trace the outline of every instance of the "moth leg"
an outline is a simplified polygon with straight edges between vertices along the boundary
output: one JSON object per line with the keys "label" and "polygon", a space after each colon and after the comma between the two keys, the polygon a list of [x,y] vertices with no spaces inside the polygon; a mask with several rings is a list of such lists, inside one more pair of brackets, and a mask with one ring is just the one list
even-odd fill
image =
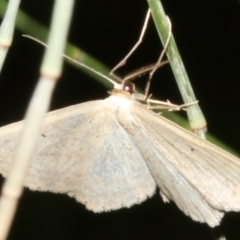
{"label": "moth leg", "polygon": [[149,90],[152,77],[156,70],[158,69],[161,62],[165,54],[171,38],[172,34],[172,25],[170,20],[166,15],[166,17],[168,24],[169,29],[168,34],[168,36],[163,49],[156,64],[155,65],[155,66],[151,71],[149,74],[148,80],[146,84],[145,91],[146,100],[147,98]]}
{"label": "moth leg", "polygon": [[119,68],[125,64],[127,60],[138,47],[141,43],[144,35],[146,31],[147,26],[150,16],[150,10],[149,8],[144,22],[143,28],[142,28],[140,36],[137,42],[125,57],[111,70],[110,75],[110,76],[114,78],[116,77],[117,79],[119,78],[115,76],[114,72]]}
{"label": "moth leg", "polygon": [[152,110],[156,110],[159,109],[159,110],[163,109],[167,109],[169,111],[178,111],[182,110],[186,111],[186,108],[190,106],[194,105],[198,103],[198,101],[193,102],[185,104],[179,105],[178,105],[171,103],[168,99],[166,102],[157,100],[154,100],[149,98],[146,100],[148,107],[148,109]]}

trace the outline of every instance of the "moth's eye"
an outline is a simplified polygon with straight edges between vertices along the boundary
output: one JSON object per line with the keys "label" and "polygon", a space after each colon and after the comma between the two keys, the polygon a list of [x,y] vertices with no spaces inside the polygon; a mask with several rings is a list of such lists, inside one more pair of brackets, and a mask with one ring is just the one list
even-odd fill
{"label": "moth's eye", "polygon": [[123,90],[130,93],[131,95],[133,93],[135,89],[135,85],[129,82],[128,83],[124,83]]}

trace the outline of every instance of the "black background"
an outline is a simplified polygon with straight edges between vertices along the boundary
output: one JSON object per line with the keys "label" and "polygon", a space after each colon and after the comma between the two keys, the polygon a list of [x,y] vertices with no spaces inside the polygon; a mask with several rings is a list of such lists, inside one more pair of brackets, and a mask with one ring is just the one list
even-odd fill
{"label": "black background", "polygon": [[[207,119],[209,132],[217,137],[239,152],[239,140],[240,132],[239,121],[240,99],[239,95],[240,83],[239,65],[240,41],[239,27],[240,23],[240,2],[236,0],[221,1],[209,0],[196,1],[186,0],[162,0],[163,5],[172,22],[174,36],[201,107]],[[214,239],[211,229],[205,225],[194,222],[177,209],[174,204],[163,204],[158,194],[140,205],[127,209],[101,214],[95,214],[86,210],[84,206],[64,195],[34,192],[25,189],[14,223],[9,239],[59,239],[166,239],[170,240],[177,239]],[[111,68],[129,51],[138,38],[147,9],[147,1],[131,0],[109,0],[89,1],[77,1],[70,31],[69,40],[107,65]],[[39,68],[43,52],[42,46],[21,37],[22,33],[16,30],[13,46],[9,52],[1,77],[0,88],[0,126],[22,119],[34,87],[39,76]],[[55,109],[90,100],[106,98],[108,93],[105,88],[67,64],[65,64],[63,74],[54,93],[51,109]],[[162,48],[154,26],[151,21],[142,45],[120,73],[124,75],[142,66],[156,61]],[[164,100],[168,99],[175,103],[183,103],[175,83],[170,67],[167,66],[157,72],[154,78],[151,90],[155,97]],[[52,1],[38,1],[22,0],[21,8],[45,25],[49,25]],[[230,213],[224,217],[220,231],[226,234],[228,240],[240,238],[240,214]],[[138,84],[144,84],[144,80]]]}

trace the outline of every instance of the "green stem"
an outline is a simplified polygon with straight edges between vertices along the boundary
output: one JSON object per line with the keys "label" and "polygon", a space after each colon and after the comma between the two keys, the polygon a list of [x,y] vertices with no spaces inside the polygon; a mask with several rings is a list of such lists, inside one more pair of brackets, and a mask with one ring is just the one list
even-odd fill
{"label": "green stem", "polygon": [[[172,36],[169,43],[166,54],[169,60],[177,83],[184,102],[187,103],[195,102],[196,98],[194,93],[186,71],[182,60],[178,50],[173,36]],[[166,41],[169,34],[169,27],[163,7],[159,0],[147,0],[159,35],[164,47]],[[188,108],[187,113],[189,121],[191,128],[195,133],[203,138],[205,138],[206,121],[200,108],[198,104],[194,104]]]}

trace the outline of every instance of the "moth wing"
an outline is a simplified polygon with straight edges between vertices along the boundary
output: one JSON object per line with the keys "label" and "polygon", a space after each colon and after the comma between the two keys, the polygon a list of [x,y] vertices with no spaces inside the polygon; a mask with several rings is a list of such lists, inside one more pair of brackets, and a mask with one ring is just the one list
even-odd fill
{"label": "moth wing", "polygon": [[[65,122],[65,120],[74,118],[75,112],[78,108],[79,105],[76,105],[47,113],[44,122],[41,134],[39,147],[43,148],[51,142],[57,141],[57,136],[62,137],[67,132],[59,132],[59,129],[64,129],[63,125]],[[21,121],[4,126],[0,128],[0,173],[4,176],[6,176],[8,172],[14,156],[15,151],[20,132],[24,125],[24,121]],[[87,115],[88,108],[82,104],[81,111],[79,111],[80,118],[84,119]],[[45,137],[44,132],[48,131],[50,133],[56,137],[54,138],[48,137],[46,141],[44,141]],[[94,101],[89,103],[91,110],[94,105]],[[83,112],[86,112],[86,116],[83,115]],[[68,124],[66,122],[66,129]]]}
{"label": "moth wing", "polygon": [[138,123],[140,126],[140,130],[136,132],[138,146],[146,160],[150,170],[159,187],[164,200],[168,199],[173,200],[182,211],[187,215],[191,216],[195,221],[206,222],[211,226],[216,226],[220,221],[223,215],[222,211],[240,211],[240,163],[238,159],[212,144],[203,140],[153,112],[148,110],[140,104],[137,104],[132,110]]}
{"label": "moth wing", "polygon": [[[104,100],[84,103],[49,113],[46,118],[41,137],[38,151],[36,156],[31,163],[27,174],[25,183],[30,189],[60,193],[66,193],[86,205],[87,208],[96,212],[107,211],[124,207],[129,207],[134,204],[141,202],[154,193],[156,185],[143,158],[126,132],[116,120],[112,111]],[[0,149],[5,149],[1,154],[1,164],[6,158],[11,159],[8,154],[9,141],[12,152],[15,145],[12,140],[12,136],[17,134],[13,131],[8,136],[8,141],[4,140],[7,135],[0,132]],[[14,129],[19,129],[20,122],[16,124]],[[6,132],[8,127],[5,127],[5,134]]]}

